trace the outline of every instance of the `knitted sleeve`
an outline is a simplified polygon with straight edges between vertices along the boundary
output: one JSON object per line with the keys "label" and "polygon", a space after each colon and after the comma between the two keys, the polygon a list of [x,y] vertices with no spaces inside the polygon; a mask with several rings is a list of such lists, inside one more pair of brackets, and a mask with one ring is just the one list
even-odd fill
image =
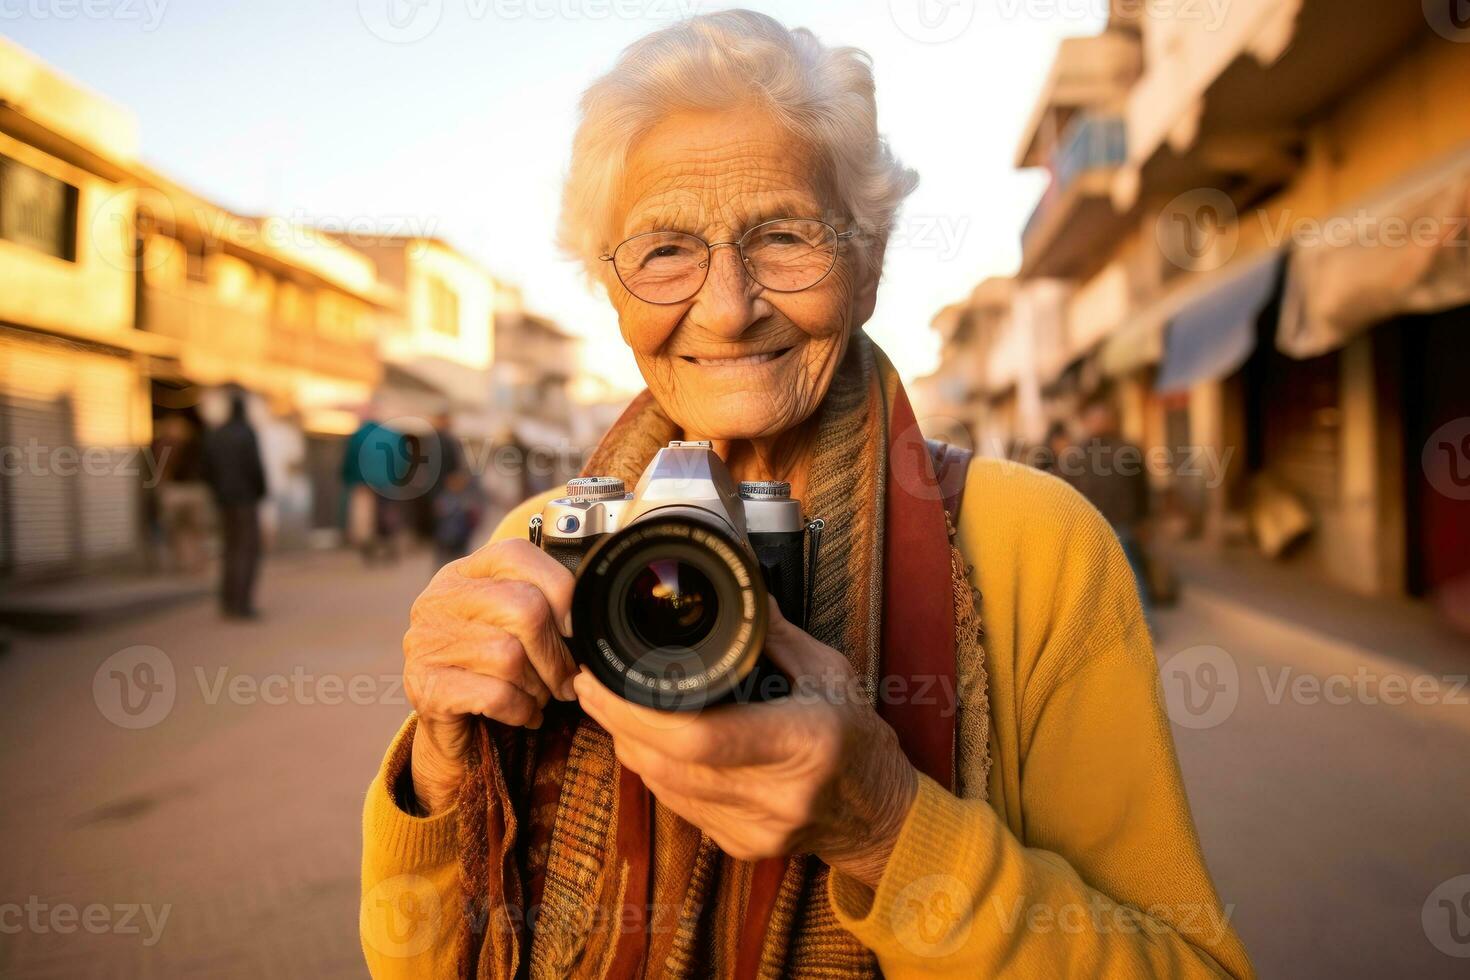
{"label": "knitted sleeve", "polygon": [[1252,976],[1250,963],[1230,924],[1233,907],[1222,908],[1204,864],[1161,701],[1157,668],[1129,569],[1115,537],[1097,512],[1058,479],[977,459],[966,488],[959,541],[981,593],[993,724],[990,800],[960,799],[926,778],[876,890],[834,872],[828,894],[841,923],[875,952],[886,977]]}

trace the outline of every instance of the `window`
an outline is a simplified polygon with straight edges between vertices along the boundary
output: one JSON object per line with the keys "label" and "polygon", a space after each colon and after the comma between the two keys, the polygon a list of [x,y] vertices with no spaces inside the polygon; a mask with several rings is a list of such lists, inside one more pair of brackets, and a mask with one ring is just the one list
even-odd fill
{"label": "window", "polygon": [[458,296],[444,281],[438,278],[429,278],[429,294],[430,322],[433,330],[456,338],[459,334],[460,320]]}
{"label": "window", "polygon": [[77,188],[9,158],[0,155],[0,238],[66,261],[76,261]]}

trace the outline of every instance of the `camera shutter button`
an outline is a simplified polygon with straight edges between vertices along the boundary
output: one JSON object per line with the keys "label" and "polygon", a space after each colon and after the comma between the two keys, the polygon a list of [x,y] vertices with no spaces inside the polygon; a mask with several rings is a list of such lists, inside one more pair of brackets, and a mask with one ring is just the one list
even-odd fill
{"label": "camera shutter button", "polygon": [[569,480],[566,486],[566,497],[575,501],[587,502],[622,498],[625,494],[625,485],[623,480],[611,477],[596,476],[592,477],[580,477]]}
{"label": "camera shutter button", "polygon": [[790,500],[791,486],[789,482],[781,481],[742,481],[739,485],[739,495],[743,498],[753,500]]}

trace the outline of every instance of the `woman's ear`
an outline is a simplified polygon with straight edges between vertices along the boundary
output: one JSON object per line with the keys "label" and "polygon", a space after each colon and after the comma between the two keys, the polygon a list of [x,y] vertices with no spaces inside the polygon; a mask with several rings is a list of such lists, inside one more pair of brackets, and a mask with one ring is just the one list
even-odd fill
{"label": "woman's ear", "polygon": [[853,317],[852,328],[857,329],[863,327],[873,314],[876,306],[878,287],[886,249],[886,238],[875,244],[873,254],[862,257],[858,283],[854,298]]}

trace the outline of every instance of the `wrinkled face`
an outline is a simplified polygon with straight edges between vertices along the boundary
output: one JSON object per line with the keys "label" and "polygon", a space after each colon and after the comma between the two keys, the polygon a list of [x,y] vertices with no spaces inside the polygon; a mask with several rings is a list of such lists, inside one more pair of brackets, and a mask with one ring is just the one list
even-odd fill
{"label": "wrinkled face", "polygon": [[[607,285],[620,319],[621,330],[653,395],[689,438],[750,439],[774,437],[808,419],[823,398],[844,352],[850,331],[872,313],[867,280],[851,242],[842,242],[833,270],[818,284],[800,292],[779,293],[764,288],[747,275],[736,248],[715,248],[703,287],[686,301],[671,305],[651,305],[627,293],[609,267]],[[620,237],[609,245],[648,231],[681,231],[711,243],[735,241],[754,225],[776,218],[821,218],[845,230],[821,175],[824,169],[816,153],[792,137],[758,108],[678,113],[667,118],[636,143],[627,162],[626,176],[616,213],[621,216]]]}

